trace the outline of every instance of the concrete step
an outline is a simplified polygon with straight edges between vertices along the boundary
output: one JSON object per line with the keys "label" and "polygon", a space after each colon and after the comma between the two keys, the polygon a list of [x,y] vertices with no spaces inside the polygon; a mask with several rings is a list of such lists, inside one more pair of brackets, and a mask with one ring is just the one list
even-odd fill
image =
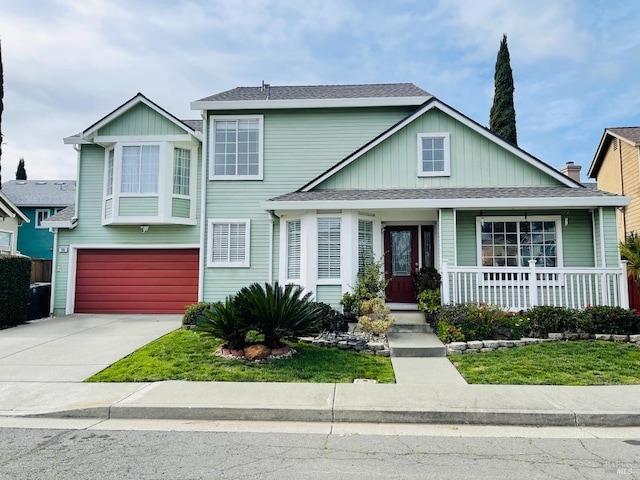
{"label": "concrete step", "polygon": [[446,349],[443,343],[433,333],[389,333],[387,336],[391,357],[442,357],[446,356]]}
{"label": "concrete step", "polygon": [[420,324],[402,324],[394,323],[389,329],[389,333],[433,333],[433,329],[431,325],[424,322]]}

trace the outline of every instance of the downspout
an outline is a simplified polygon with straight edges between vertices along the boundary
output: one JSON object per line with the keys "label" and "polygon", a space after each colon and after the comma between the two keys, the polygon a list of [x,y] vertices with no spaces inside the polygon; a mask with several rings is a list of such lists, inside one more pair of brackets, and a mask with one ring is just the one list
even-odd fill
{"label": "downspout", "polygon": [[604,268],[606,267],[605,243],[604,227],[603,208],[599,206],[599,222],[600,232],[601,260],[601,267]]}
{"label": "downspout", "polygon": [[[623,171],[622,148],[622,142],[618,139],[617,141],[618,145],[619,159],[620,171],[620,175],[621,195],[625,196],[624,179]],[[627,235],[626,216],[626,212],[623,212],[622,216],[623,220],[623,231],[625,239]]]}
{"label": "downspout", "polygon": [[51,228],[50,231],[54,234],[53,250],[52,263],[51,282],[50,309],[49,315],[53,317],[54,311],[54,304],[55,294],[57,265],[58,243],[58,228]]}
{"label": "downspout", "polygon": [[205,245],[206,213],[206,201],[207,193],[206,189],[207,185],[207,154],[206,149],[209,143],[207,141],[208,126],[205,111],[202,111],[203,125],[203,141],[201,145],[201,159],[202,163],[201,180],[201,198],[200,233],[200,254],[199,265],[198,288],[198,302],[204,301],[204,288],[205,256],[206,250]]}

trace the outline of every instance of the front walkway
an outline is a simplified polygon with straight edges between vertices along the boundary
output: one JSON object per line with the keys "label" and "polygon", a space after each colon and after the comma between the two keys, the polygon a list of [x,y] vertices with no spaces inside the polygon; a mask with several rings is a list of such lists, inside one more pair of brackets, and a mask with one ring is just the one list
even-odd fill
{"label": "front walkway", "polygon": [[422,312],[409,312],[398,311],[390,313],[396,320],[388,335],[391,358],[397,384],[424,385],[466,385],[466,381],[451,363],[446,356],[445,346],[432,331],[431,327],[426,323]]}

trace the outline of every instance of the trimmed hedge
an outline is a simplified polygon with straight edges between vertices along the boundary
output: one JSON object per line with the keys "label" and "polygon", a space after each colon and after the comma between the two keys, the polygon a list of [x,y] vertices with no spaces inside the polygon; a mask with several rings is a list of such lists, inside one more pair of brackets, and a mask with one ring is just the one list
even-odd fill
{"label": "trimmed hedge", "polygon": [[28,307],[29,297],[29,291],[31,272],[31,259],[27,257],[4,255],[0,255],[0,328],[10,327],[24,323]]}

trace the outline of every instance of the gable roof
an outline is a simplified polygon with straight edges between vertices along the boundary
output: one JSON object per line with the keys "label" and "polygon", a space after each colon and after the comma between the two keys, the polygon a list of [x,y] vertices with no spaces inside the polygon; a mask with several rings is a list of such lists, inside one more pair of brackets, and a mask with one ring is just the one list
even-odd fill
{"label": "gable roof", "polygon": [[96,134],[99,129],[123,114],[138,104],[143,104],[150,108],[190,134],[197,138],[202,139],[202,120],[188,120],[184,121],[179,119],[166,110],[150,100],[141,93],[137,93],[136,95],[96,122],[80,133],[64,138],[64,144],[93,143],[89,140]]}
{"label": "gable roof", "polygon": [[610,142],[615,138],[623,141],[635,147],[640,146],[640,127],[635,126],[633,127],[617,127],[605,128],[604,132],[597,149],[587,174],[588,178],[596,178],[598,174],[606,153],[609,147]]}
{"label": "gable roof", "polygon": [[65,207],[75,203],[76,193],[76,180],[11,180],[2,184],[2,190],[12,201],[16,206],[23,207]]}
{"label": "gable roof", "polygon": [[338,107],[400,105],[420,105],[432,95],[412,83],[341,85],[281,86],[272,86],[263,83],[260,87],[238,87],[206,97],[191,103],[191,108],[195,110],[208,110],[270,108],[315,108]]}
{"label": "gable roof", "polygon": [[569,187],[576,188],[584,188],[581,184],[568,177],[549,165],[518,147],[507,142],[486,128],[465,115],[434,97],[430,97],[418,110],[404,118],[369,142],[299,189],[299,191],[309,191],[350,164],[400,130],[404,127],[418,118],[428,111],[436,108],[493,142]]}
{"label": "gable roof", "polygon": [[601,206],[623,206],[629,204],[630,198],[590,188],[577,189],[560,186],[520,187],[438,188],[368,190],[321,190],[293,192],[262,202],[263,208],[270,210],[344,209],[435,208],[503,208],[515,207],[528,209],[549,207],[578,208]]}
{"label": "gable roof", "polygon": [[42,221],[42,226],[49,228],[65,228],[72,229],[76,227],[78,219],[75,213],[75,204],[72,204],[54,215]]}
{"label": "gable roof", "polygon": [[24,214],[8,197],[1,189],[0,191],[0,218],[8,217],[13,218],[19,217],[18,218],[19,223],[29,223],[30,221]]}

